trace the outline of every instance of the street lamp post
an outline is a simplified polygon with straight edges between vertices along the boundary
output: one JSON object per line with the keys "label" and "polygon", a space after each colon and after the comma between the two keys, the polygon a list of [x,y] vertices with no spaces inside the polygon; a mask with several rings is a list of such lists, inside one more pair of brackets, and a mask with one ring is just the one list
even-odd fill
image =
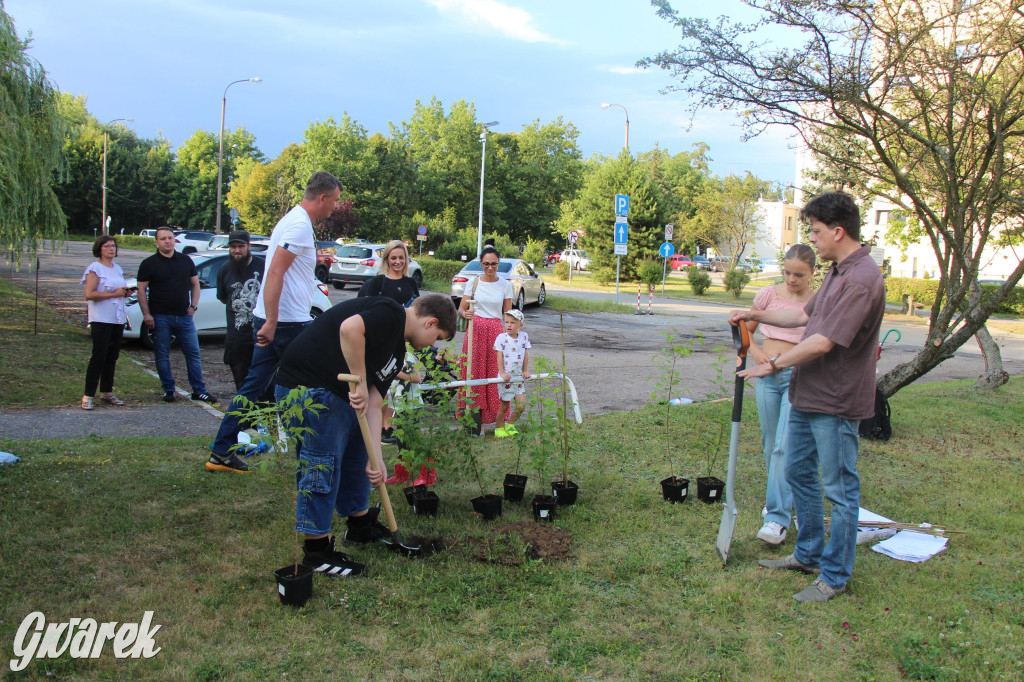
{"label": "street lamp post", "polygon": [[629,147],[629,121],[628,112],[624,106],[620,104],[610,103],[602,103],[601,106],[604,110],[614,106],[622,108],[625,113],[625,149],[628,154]]}
{"label": "street lamp post", "polygon": [[226,104],[226,95],[229,88],[233,85],[238,83],[249,82],[258,83],[262,82],[262,77],[252,77],[252,78],[237,80],[230,83],[225,87],[224,93],[222,99],[222,106],[220,124],[218,163],[217,197],[216,206],[216,223],[215,232],[220,234],[221,230],[222,181],[223,163],[223,141],[225,120]]}
{"label": "street lamp post", "polygon": [[484,197],[484,176],[486,153],[487,132],[492,127],[498,125],[498,121],[494,121],[483,124],[484,129],[480,135],[480,140],[482,144],[481,176],[480,183],[480,194],[478,224],[478,234],[477,259],[481,256],[482,248],[483,203]]}
{"label": "street lamp post", "polygon": [[132,118],[118,118],[110,121],[103,127],[104,133],[102,179],[101,191],[102,197],[101,222],[100,234],[107,235],[107,213],[106,209],[107,197],[107,162],[108,140],[108,127],[113,123],[122,121],[127,122],[133,122]]}

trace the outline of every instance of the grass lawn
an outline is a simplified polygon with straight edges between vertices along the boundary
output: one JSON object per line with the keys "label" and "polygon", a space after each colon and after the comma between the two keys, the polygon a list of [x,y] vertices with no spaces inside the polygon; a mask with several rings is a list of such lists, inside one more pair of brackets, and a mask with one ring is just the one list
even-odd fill
{"label": "grass lawn", "polygon": [[[899,563],[861,546],[848,593],[825,605],[797,605],[790,596],[811,582],[806,575],[771,573],[757,567],[756,558],[786,555],[794,541],[772,550],[755,539],[764,492],[764,471],[753,399],[746,400],[737,486],[740,514],[729,564],[723,568],[714,548],[722,507],[692,500],[673,506],[661,501],[657,481],[668,475],[667,455],[691,480],[707,472],[705,436],[716,431],[724,404],[698,404],[672,409],[672,447],[665,446],[665,407],[591,418],[575,431],[570,475],[581,487],[579,504],[560,513],[555,523],[572,536],[574,557],[566,562],[529,561],[510,566],[481,561],[470,550],[471,538],[493,536],[495,525],[530,518],[528,504],[506,504],[501,522],[484,523],[473,515],[468,499],[479,492],[464,471],[440,470],[438,518],[415,517],[395,489],[398,522],[405,535],[443,535],[457,542],[452,549],[425,559],[409,559],[375,546],[352,551],[372,569],[368,578],[333,580],[316,576],[313,599],[300,610],[279,605],[271,572],[292,560],[292,478],[284,471],[245,476],[206,473],[201,464],[208,439],[95,438],[22,442],[0,439],[0,450],[16,452],[24,462],[0,468],[0,643],[5,672],[18,626],[34,610],[56,623],[74,618],[138,622],[151,609],[161,651],[152,659],[116,660],[109,645],[98,660],[61,658],[30,663],[27,677],[79,679],[261,679],[531,680],[618,679],[1020,679],[1024,672],[1024,503],[1019,492],[1024,488],[1024,380],[1016,378],[995,393],[975,392],[967,382],[909,387],[892,398],[894,440],[862,443],[860,466],[863,506],[901,521],[926,522],[968,531],[951,539],[949,550],[922,564]],[[515,444],[489,438],[478,442],[486,486],[495,492],[515,461]],[[40,369],[47,380],[79,386],[80,375]],[[724,476],[727,443],[720,444],[712,473]],[[529,470],[528,497],[545,487]],[[3,340],[25,347],[26,337]]]}

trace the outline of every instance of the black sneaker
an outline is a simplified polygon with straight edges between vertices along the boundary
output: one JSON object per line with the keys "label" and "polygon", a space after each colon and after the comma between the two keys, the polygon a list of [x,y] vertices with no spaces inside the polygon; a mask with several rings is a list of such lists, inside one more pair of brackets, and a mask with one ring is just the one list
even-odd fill
{"label": "black sneaker", "polygon": [[380,541],[390,544],[391,533],[387,527],[377,521],[381,509],[378,505],[369,509],[367,514],[357,517],[349,516],[346,522],[347,528],[343,541],[345,545],[370,543]]}
{"label": "black sneaker", "polygon": [[392,426],[386,429],[382,429],[381,442],[385,444],[396,444],[398,441],[398,437],[393,434],[394,430]]}
{"label": "black sneaker", "polygon": [[165,391],[162,398],[164,402],[176,402],[176,396],[175,391]]}
{"label": "black sneaker", "polygon": [[205,392],[193,392],[190,397],[194,401],[201,401],[212,404],[217,402],[216,398],[204,391]]}
{"label": "black sneaker", "polygon": [[334,551],[335,539],[332,535],[329,540],[329,549],[316,552],[311,552],[304,549],[302,565],[330,577],[353,577],[365,574],[367,570],[367,565],[352,560],[346,553]]}
{"label": "black sneaker", "polygon": [[211,472],[218,472],[251,473],[250,469],[241,458],[234,454],[223,456],[211,453],[209,460],[205,464],[206,469]]}

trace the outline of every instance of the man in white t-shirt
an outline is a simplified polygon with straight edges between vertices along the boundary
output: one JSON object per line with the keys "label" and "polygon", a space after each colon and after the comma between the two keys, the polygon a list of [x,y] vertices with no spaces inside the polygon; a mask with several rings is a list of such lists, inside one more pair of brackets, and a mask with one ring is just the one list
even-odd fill
{"label": "man in white t-shirt", "polygon": [[316,247],[312,223],[327,218],[335,208],[342,189],[336,178],[325,170],[314,173],[307,184],[303,200],[278,222],[272,233],[266,254],[264,282],[259,294],[253,316],[255,349],[248,374],[223,419],[205,466],[210,472],[223,471],[242,473],[249,470],[243,459],[229,449],[236,443],[240,427],[239,418],[229,413],[241,409],[238,395],[256,402],[270,384],[285,349],[311,319],[310,310],[315,283]]}

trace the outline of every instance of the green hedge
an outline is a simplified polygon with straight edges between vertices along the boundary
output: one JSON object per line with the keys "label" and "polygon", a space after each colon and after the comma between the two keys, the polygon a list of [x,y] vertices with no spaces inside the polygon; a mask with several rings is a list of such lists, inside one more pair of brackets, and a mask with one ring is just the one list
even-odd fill
{"label": "green hedge", "polygon": [[156,244],[154,239],[150,237],[143,237],[136,235],[113,235],[117,241],[120,248],[138,250],[152,252],[156,252]]}
{"label": "green hedge", "polygon": [[420,265],[425,282],[431,282],[437,285],[442,285],[449,286],[453,277],[465,266],[465,263],[460,261],[436,259],[427,257],[429,258],[416,259]]}
{"label": "green hedge", "polygon": [[[902,305],[904,295],[914,295],[915,301],[929,308],[933,305],[939,284],[938,280],[931,280],[889,277],[886,281],[887,302]],[[1024,315],[1024,288],[1018,286],[1013,289],[999,307],[995,310],[993,314],[1017,314]],[[982,284],[982,289],[987,295],[991,295],[999,289],[999,285]]]}

